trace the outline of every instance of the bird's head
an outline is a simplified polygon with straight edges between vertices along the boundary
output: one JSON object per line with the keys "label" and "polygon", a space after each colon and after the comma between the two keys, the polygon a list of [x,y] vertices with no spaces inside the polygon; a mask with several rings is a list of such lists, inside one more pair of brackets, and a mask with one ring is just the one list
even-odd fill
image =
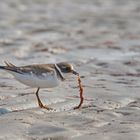
{"label": "bird's head", "polygon": [[76,75],[79,75],[79,73],[75,71],[72,65],[68,63],[64,62],[60,62],[62,63],[58,63],[57,65],[63,73],[72,73]]}

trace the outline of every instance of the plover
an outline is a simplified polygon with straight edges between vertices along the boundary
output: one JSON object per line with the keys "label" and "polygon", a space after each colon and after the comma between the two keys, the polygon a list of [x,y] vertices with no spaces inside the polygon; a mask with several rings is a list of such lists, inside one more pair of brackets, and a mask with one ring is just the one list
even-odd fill
{"label": "plover", "polygon": [[21,67],[16,66],[9,62],[7,62],[5,61],[6,66],[0,66],[0,70],[1,69],[5,70],[14,76],[16,80],[24,84],[25,85],[35,88],[37,88],[37,91],[35,92],[37,99],[39,107],[44,108],[48,110],[52,109],[42,103],[39,97],[39,92],[40,88],[52,88],[58,86],[60,82],[65,80],[63,73],[71,73],[78,76],[78,78],[80,89],[80,96],[81,100],[79,105],[73,109],[77,109],[80,108],[83,102],[83,98],[81,93],[83,92],[82,86],[80,86],[81,81],[80,80],[79,73],[75,71],[72,65],[68,63],[64,62],[59,63],[55,64],[38,64],[34,65],[20,66]]}

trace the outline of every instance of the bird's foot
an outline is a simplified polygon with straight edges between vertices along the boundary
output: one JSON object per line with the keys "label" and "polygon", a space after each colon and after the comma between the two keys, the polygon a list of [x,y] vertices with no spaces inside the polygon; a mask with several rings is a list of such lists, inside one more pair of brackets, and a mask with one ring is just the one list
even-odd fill
{"label": "bird's foot", "polygon": [[80,109],[81,106],[77,106],[73,108],[74,110],[79,109]]}
{"label": "bird's foot", "polygon": [[52,110],[54,109],[42,104],[42,102],[39,102],[38,104],[40,108],[43,108],[48,110]]}

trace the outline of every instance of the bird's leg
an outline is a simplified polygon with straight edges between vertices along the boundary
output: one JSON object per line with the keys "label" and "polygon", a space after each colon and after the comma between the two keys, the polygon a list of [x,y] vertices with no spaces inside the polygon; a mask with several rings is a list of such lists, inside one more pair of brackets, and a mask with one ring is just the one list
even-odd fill
{"label": "bird's leg", "polygon": [[82,105],[84,100],[83,93],[83,88],[81,84],[81,80],[79,74],[78,76],[78,80],[80,91],[80,102],[78,106],[74,107],[74,109],[79,109]]}
{"label": "bird's leg", "polygon": [[38,102],[39,107],[42,108],[49,110],[51,110],[51,108],[47,107],[45,104],[44,106],[40,99],[38,93],[39,93],[39,89],[41,88],[38,88],[36,92],[36,95]]}

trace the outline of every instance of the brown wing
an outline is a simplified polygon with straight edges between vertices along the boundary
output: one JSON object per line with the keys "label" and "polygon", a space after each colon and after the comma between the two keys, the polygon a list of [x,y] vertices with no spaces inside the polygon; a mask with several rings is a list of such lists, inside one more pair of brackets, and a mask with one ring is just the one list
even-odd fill
{"label": "brown wing", "polygon": [[53,67],[52,67],[48,64],[40,64],[36,65],[31,65],[19,67],[17,68],[23,73],[30,73],[28,74],[32,73],[38,75],[42,75],[42,73],[53,73],[54,71]]}
{"label": "brown wing", "polygon": [[53,73],[54,72],[54,68],[53,64],[45,64],[31,65],[18,67],[7,61],[4,61],[5,65],[6,63],[5,69],[11,71],[12,71],[23,74],[31,74],[32,73],[38,75],[42,75],[42,73]]}

